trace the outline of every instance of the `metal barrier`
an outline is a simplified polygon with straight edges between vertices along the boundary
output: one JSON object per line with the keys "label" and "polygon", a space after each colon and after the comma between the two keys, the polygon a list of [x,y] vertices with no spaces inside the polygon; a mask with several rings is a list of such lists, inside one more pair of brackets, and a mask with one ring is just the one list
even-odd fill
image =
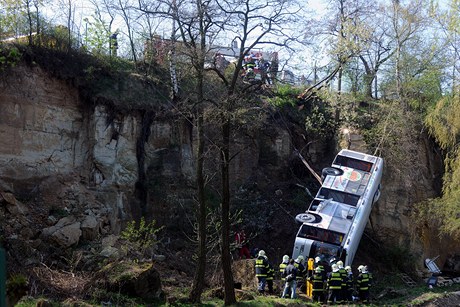
{"label": "metal barrier", "polygon": [[0,307],[6,307],[6,261],[5,252],[3,248],[0,248]]}

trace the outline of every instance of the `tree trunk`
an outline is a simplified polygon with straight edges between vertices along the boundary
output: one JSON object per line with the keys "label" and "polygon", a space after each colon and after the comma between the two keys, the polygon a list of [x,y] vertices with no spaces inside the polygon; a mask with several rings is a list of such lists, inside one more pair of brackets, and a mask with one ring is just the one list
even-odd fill
{"label": "tree trunk", "polygon": [[222,195],[222,224],[221,245],[222,251],[221,255],[222,259],[222,265],[224,280],[225,305],[231,305],[236,303],[236,299],[234,289],[234,282],[231,267],[230,240],[230,222],[229,218],[230,212],[230,194],[229,171],[230,156],[229,152],[230,140],[230,120],[225,118],[222,128],[223,145],[221,149]]}
{"label": "tree trunk", "polygon": [[338,90],[338,95],[341,95],[342,85],[342,80],[343,68],[341,64],[338,72],[338,85],[337,92]]}
{"label": "tree trunk", "polygon": [[369,72],[369,73],[366,72],[363,78],[364,78],[364,93],[366,98],[373,98],[372,91],[372,86],[375,75]]}
{"label": "tree trunk", "polygon": [[202,294],[204,287],[204,283],[206,263],[206,217],[205,182],[203,174],[203,167],[204,157],[203,153],[204,149],[203,116],[201,110],[197,110],[197,131],[198,137],[197,160],[197,167],[196,171],[197,181],[198,195],[199,209],[197,214],[198,226],[198,259],[191,291],[189,295],[189,299],[191,303],[200,303]]}

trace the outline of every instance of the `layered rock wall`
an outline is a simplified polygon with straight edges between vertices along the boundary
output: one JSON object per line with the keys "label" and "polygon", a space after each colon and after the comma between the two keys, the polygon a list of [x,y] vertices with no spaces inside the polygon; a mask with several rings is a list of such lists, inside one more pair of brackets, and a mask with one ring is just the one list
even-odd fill
{"label": "layered rock wall", "polygon": [[[193,196],[177,194],[185,188],[193,191],[194,163],[194,128],[183,118],[157,115],[156,110],[150,110],[151,118],[149,127],[143,127],[144,110],[118,111],[105,104],[87,105],[80,99],[78,90],[67,81],[54,78],[38,67],[19,66],[6,72],[0,82],[0,104],[2,111],[0,122],[0,189],[13,195],[21,201],[35,207],[43,216],[35,215],[38,222],[30,227],[38,228],[30,233],[36,238],[38,233],[55,241],[63,247],[74,245],[83,240],[120,232],[124,222],[147,212],[159,214],[179,211],[169,207],[167,203],[190,201]],[[232,166],[232,179],[241,183],[250,178],[263,155],[260,150],[268,148],[273,158],[265,164],[275,170],[285,166],[293,148],[285,133],[275,133],[270,137],[263,137],[260,141],[247,138],[242,140],[235,150],[243,149],[234,159]],[[139,199],[139,188],[141,184],[148,185],[149,195],[146,199]],[[5,234],[15,237],[18,230],[9,225]],[[173,216],[156,216],[164,223],[172,223]],[[140,176],[144,176],[144,182],[139,183]],[[72,224],[67,220],[72,216]]]}

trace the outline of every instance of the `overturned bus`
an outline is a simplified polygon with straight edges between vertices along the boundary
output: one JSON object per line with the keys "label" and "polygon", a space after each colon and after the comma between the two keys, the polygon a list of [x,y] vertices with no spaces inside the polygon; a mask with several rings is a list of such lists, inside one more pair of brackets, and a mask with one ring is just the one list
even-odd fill
{"label": "overturned bus", "polygon": [[331,167],[323,168],[322,175],[323,183],[316,196],[312,201],[305,213],[297,214],[296,219],[301,225],[296,236],[292,256],[295,260],[299,255],[303,255],[305,259],[318,257],[327,262],[333,257],[342,260],[345,266],[352,264],[355,255],[370,214],[373,204],[379,199],[383,166],[383,159],[378,157],[354,151],[342,149],[336,156]]}

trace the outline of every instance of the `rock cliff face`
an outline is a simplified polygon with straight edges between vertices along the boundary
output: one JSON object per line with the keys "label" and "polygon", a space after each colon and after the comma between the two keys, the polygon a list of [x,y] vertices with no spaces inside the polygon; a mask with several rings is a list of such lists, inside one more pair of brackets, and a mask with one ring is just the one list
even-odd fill
{"label": "rock cliff face", "polygon": [[[51,77],[40,68],[21,65],[4,73],[0,81],[0,106],[2,110],[0,121],[0,183],[2,211],[0,218],[9,222],[3,224],[3,238],[11,242],[21,239],[30,243],[25,249],[30,256],[47,248],[45,242],[52,241],[62,248],[119,233],[125,222],[148,212],[163,225],[183,227],[183,208],[193,202],[194,152],[194,131],[186,119],[172,115],[159,115],[156,110],[144,111],[118,112],[106,104],[89,105],[82,102],[77,89],[71,83]],[[409,247],[420,260],[441,254],[441,264],[460,255],[460,248],[453,243],[450,251],[437,251],[443,243],[436,239],[436,230],[430,229],[423,238],[419,229],[415,229],[411,219],[414,204],[427,198],[436,196],[439,190],[435,183],[440,180],[441,172],[440,160],[423,140],[412,158],[427,166],[402,173],[392,165],[386,165],[381,198],[372,213],[372,228],[385,243]],[[240,136],[236,150],[243,149],[232,162],[231,175],[235,190],[251,190],[249,184],[258,184],[260,188],[267,188],[278,179],[283,180],[292,175],[286,168],[292,161],[293,146],[288,130],[278,127],[262,130],[252,137]],[[272,186],[278,192],[269,196],[281,213],[273,214],[272,234],[286,245],[281,251],[278,247],[277,257],[291,250],[296,227],[291,218],[303,208],[290,208],[279,186]],[[328,146],[317,144],[309,148],[309,161],[313,162],[318,171],[332,161],[326,152]],[[179,239],[170,248],[183,246],[183,242]],[[256,201],[264,208],[264,201],[259,196]],[[290,232],[289,244],[286,243],[286,231]],[[272,237],[261,242],[268,244]]]}
{"label": "rock cliff face", "polygon": [[[23,239],[36,240],[35,246],[40,246],[40,240],[51,239],[60,246],[67,247],[98,237],[120,232],[123,223],[143,213],[172,214],[171,216],[156,216],[164,223],[175,223],[172,219],[180,215],[177,209],[166,208],[168,199],[177,201],[181,196],[186,201],[191,202],[190,187],[194,174],[194,155],[193,151],[194,133],[191,126],[182,118],[156,115],[155,110],[148,111],[118,112],[103,104],[87,106],[83,103],[76,88],[66,81],[54,78],[38,67],[19,66],[8,71],[0,81],[0,104],[3,111],[0,121],[0,190],[12,197],[5,214],[18,213],[17,205],[34,206],[36,223],[28,226],[32,229]],[[251,177],[261,158],[268,151],[276,157],[276,163],[268,163],[274,172],[285,166],[293,149],[286,132],[273,132],[270,137],[260,137],[265,143],[243,138],[240,147],[246,149],[234,160],[231,178],[241,183]],[[5,228],[4,238],[15,239],[29,218],[26,214],[20,224],[9,223]],[[150,192],[147,198],[142,196],[143,190],[142,185],[149,185]],[[188,189],[188,194],[179,194]]]}

